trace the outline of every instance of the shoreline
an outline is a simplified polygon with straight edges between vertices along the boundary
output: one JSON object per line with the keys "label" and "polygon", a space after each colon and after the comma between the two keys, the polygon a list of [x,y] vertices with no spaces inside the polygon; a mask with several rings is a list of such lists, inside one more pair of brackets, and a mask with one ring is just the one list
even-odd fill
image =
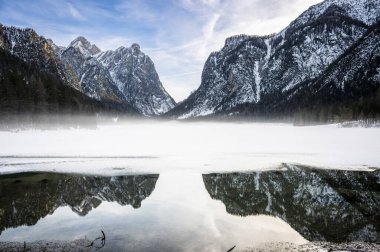
{"label": "shoreline", "polygon": [[[380,243],[360,242],[346,242],[342,243],[324,242],[310,242],[302,245],[286,242],[279,242],[277,243],[266,243],[254,248],[239,248],[239,244],[235,246],[232,251],[259,252],[305,252],[309,251],[326,252],[334,251],[335,252],[341,251],[342,252],[375,252],[380,251]],[[106,243],[104,247],[98,248],[98,244],[91,244],[91,240],[83,239],[72,241],[37,241],[28,243],[16,242],[0,242],[0,251],[28,251],[32,252],[37,251],[90,251],[102,249],[104,251],[108,251]]]}

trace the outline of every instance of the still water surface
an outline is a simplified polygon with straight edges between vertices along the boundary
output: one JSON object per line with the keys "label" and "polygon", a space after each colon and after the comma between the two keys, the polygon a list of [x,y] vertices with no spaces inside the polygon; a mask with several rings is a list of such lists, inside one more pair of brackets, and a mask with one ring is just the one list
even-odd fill
{"label": "still water surface", "polygon": [[130,251],[226,251],[236,245],[236,251],[259,246],[266,243],[289,242],[297,244],[303,244],[309,241],[363,241],[380,242],[380,174],[379,170],[369,171],[320,170],[309,167],[285,164],[273,171],[238,173],[214,173],[204,174],[188,171],[174,171],[157,174],[147,174],[106,177],[98,176],[49,173],[27,173],[4,175],[0,177],[0,241],[31,242],[40,240],[51,241],[72,241],[84,238],[90,242],[104,233],[106,238],[104,244],[96,242],[103,251],[125,250]]}

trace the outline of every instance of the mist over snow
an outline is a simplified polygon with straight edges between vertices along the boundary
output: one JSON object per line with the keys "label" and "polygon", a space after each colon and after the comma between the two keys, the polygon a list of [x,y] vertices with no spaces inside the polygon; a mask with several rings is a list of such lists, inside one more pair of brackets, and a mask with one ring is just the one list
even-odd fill
{"label": "mist over snow", "polygon": [[2,173],[26,170],[50,170],[65,172],[92,173],[101,174],[158,172],[187,170],[197,172],[228,171],[243,171],[269,169],[274,169],[284,162],[318,166],[323,168],[362,169],[373,167],[380,167],[380,136],[378,128],[341,128],[336,125],[300,127],[282,124],[234,123],[219,123],[145,122],[137,121],[100,126],[96,129],[80,129],[44,131],[40,130],[27,130],[16,133],[10,132],[0,132],[0,165]]}

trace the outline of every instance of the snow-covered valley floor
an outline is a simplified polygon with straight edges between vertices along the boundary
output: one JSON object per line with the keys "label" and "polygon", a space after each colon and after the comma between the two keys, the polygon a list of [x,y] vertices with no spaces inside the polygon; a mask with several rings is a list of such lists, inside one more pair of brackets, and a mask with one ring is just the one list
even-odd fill
{"label": "snow-covered valley floor", "polygon": [[100,126],[94,129],[34,130],[27,130],[16,132],[0,131],[0,173],[11,173],[23,171],[51,171],[109,175],[136,173],[160,173],[174,170],[179,171],[184,170],[204,173],[274,169],[282,163],[292,163],[310,165],[323,168],[348,169],[370,169],[380,166],[380,128],[342,128],[337,125],[299,127],[283,124],[231,123],[217,123],[143,122],[136,121]]}

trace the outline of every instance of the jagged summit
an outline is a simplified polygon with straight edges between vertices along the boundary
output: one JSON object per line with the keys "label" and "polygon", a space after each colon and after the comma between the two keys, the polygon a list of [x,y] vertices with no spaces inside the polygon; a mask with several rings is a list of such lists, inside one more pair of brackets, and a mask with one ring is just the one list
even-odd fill
{"label": "jagged summit", "polygon": [[132,48],[133,52],[137,54],[141,52],[140,47],[140,45],[136,43],[134,43],[131,45],[131,50]]}
{"label": "jagged summit", "polygon": [[82,36],[80,36],[78,37],[72,41],[68,47],[73,47],[78,49],[84,54],[90,56],[94,55],[102,51],[94,44],[91,44],[87,39]]}
{"label": "jagged summit", "polygon": [[101,51],[96,46],[92,44],[86,39],[80,36],[72,41],[59,55],[60,59],[66,64],[72,67],[78,77],[83,93],[90,97],[100,101],[109,102],[109,101],[121,104],[126,104],[127,102],[121,92],[115,86],[109,73],[93,56]]}

